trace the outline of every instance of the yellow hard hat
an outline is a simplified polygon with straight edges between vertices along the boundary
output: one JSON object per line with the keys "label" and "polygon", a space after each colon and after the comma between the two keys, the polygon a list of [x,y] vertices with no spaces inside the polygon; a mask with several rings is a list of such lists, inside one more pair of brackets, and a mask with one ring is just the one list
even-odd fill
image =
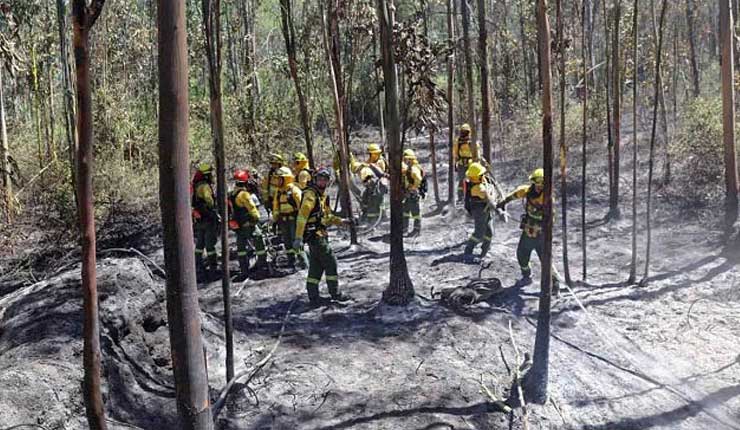
{"label": "yellow hard hat", "polygon": [[274,153],[272,154],[270,154],[270,163],[273,164],[281,164],[281,166],[284,162],[282,155]]}
{"label": "yellow hard hat", "polygon": [[296,152],[293,156],[294,157],[294,161],[299,162],[304,161],[308,161],[306,155],[300,152]]}
{"label": "yellow hard hat", "polygon": [[543,168],[539,168],[535,170],[534,170],[530,176],[529,178],[533,183],[538,184],[544,184],[544,170]]}
{"label": "yellow hard hat", "polygon": [[481,164],[477,162],[472,162],[468,167],[466,171],[466,177],[471,180],[476,180],[486,173],[487,171],[486,167]]}
{"label": "yellow hard hat", "polygon": [[403,153],[403,158],[416,159],[416,156],[413,150],[409,149],[405,149]]}
{"label": "yellow hard hat", "polygon": [[197,165],[197,170],[204,174],[208,174],[213,172],[213,167],[210,163],[204,162],[202,162]]}
{"label": "yellow hard hat", "polygon": [[377,144],[369,144],[367,148],[367,152],[371,154],[378,154],[382,153],[382,151],[379,145]]}
{"label": "yellow hard hat", "polygon": [[468,124],[466,123],[461,125],[460,130],[461,132],[465,132],[470,133],[471,131],[471,126]]}
{"label": "yellow hard hat", "polygon": [[275,172],[275,176],[280,177],[294,177],[293,173],[290,168],[286,167],[281,167]]}

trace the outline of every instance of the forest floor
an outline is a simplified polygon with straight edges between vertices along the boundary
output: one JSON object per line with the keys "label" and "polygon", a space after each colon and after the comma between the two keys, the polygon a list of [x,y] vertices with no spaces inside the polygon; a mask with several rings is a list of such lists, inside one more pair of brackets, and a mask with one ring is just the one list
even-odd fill
{"label": "forest floor", "polygon": [[[481,381],[498,396],[507,397],[512,379],[507,369],[518,366],[511,337],[521,352],[532,352],[538,311],[539,267],[535,258],[534,284],[523,288],[514,287],[519,274],[515,251],[520,232],[517,221],[495,223],[494,244],[485,261],[493,264],[481,276],[499,278],[505,288],[485,302],[457,311],[431,300],[430,290],[463,285],[479,277],[480,267],[460,263],[464,243],[473,227],[461,208],[436,210],[431,196],[425,200],[422,236],[405,240],[408,267],[418,296],[407,308],[391,308],[378,303],[389,274],[387,222],[362,237],[360,247],[350,248],[343,232],[332,232],[342,290],[354,298],[347,305],[308,309],[305,296],[305,271],[288,276],[233,284],[236,372],[252,367],[280,341],[269,363],[246,384],[236,386],[217,422],[220,429],[268,430],[309,429],[486,429],[525,428],[521,409],[505,415],[481,393]],[[730,246],[713,223],[662,204],[656,212],[650,277],[644,286],[624,284],[629,272],[631,218],[602,223],[606,210],[604,190],[594,185],[588,201],[588,280],[564,291],[553,301],[549,385],[551,401],[544,406],[528,406],[529,429],[740,429],[740,291],[738,287],[740,250]],[[71,266],[38,282],[4,281],[0,289],[0,428],[29,423],[51,430],[84,428],[84,410],[81,404],[81,308],[78,266]],[[99,265],[105,394],[111,428],[171,429],[176,415],[166,323],[164,284],[156,265],[162,265],[162,250],[153,245],[145,251],[156,264],[126,253],[103,254]],[[201,305],[212,395],[216,399],[225,381],[221,286],[218,281],[201,287]],[[581,280],[580,201],[573,193],[569,215],[571,275]],[[495,164],[497,176],[507,190],[525,181],[530,167],[516,161]],[[640,256],[644,256],[644,221],[639,222]],[[561,242],[555,244],[556,265],[562,271]],[[427,151],[415,147],[429,171]],[[512,218],[517,220],[522,206],[511,204]],[[645,270],[641,257],[637,277]]]}

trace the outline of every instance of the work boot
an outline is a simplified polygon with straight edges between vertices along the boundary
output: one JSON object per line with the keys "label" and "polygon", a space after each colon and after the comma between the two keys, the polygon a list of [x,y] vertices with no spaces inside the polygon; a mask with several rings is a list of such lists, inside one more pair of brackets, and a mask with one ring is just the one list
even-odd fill
{"label": "work boot", "polygon": [[481,262],[484,259],[488,252],[490,248],[491,244],[490,242],[484,242],[482,245],[480,257]]}
{"label": "work boot", "polygon": [[240,273],[234,280],[237,282],[242,282],[249,278],[249,258],[246,256],[240,256],[238,259],[240,269]]}
{"label": "work boot", "polygon": [[196,278],[198,283],[204,282],[206,279],[206,275],[207,273],[203,257],[200,253],[195,254],[196,274]]}
{"label": "work boot", "polygon": [[414,219],[413,229],[411,233],[410,232],[409,237],[416,237],[420,235],[421,229],[421,220],[416,219],[415,221]]}
{"label": "work boot", "polygon": [[214,279],[219,279],[219,273],[218,254],[213,254],[208,256],[207,262],[208,264],[208,274],[209,278]]}
{"label": "work boot", "polygon": [[515,286],[518,287],[523,287],[532,284],[532,279],[530,275],[523,275],[521,279],[518,280]]}
{"label": "work boot", "polygon": [[307,290],[309,301],[309,307],[314,308],[320,306],[320,300],[319,289],[317,285],[308,285]]}
{"label": "work boot", "polygon": [[337,285],[328,285],[328,290],[331,297],[331,300],[338,302],[345,302],[351,300],[349,296],[342,294],[339,290]]}
{"label": "work boot", "polygon": [[463,263],[466,264],[477,264],[476,257],[473,256],[472,253],[468,253],[466,252],[463,256]]}

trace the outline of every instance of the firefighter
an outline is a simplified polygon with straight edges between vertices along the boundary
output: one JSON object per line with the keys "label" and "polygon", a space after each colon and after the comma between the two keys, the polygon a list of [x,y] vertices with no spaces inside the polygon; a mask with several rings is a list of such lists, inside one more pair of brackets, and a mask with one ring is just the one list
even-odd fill
{"label": "firefighter", "polygon": [[328,168],[320,168],[314,174],[312,180],[303,195],[296,223],[296,237],[293,244],[293,250],[303,250],[304,241],[309,245],[309,266],[306,287],[310,305],[314,307],[320,305],[319,285],[322,277],[325,273],[327,287],[332,300],[340,302],[347,301],[349,297],[341,293],[338,286],[337,261],[328,240],[328,225],[348,225],[350,221],[342,219],[332,213],[326,191],[331,181],[332,174]]}
{"label": "firefighter", "polygon": [[293,171],[294,175],[297,180],[298,187],[302,190],[306,188],[308,184],[311,179],[311,172],[308,157],[307,159],[306,155],[300,152],[296,152],[294,155]]}
{"label": "firefighter", "polygon": [[464,197],[463,185],[466,178],[466,173],[470,163],[478,161],[477,155],[471,139],[471,128],[469,124],[463,124],[460,128],[458,136],[453,146],[453,158],[457,174],[457,182],[458,186],[457,191],[458,201],[462,201]]}
{"label": "firefighter", "polygon": [[295,179],[291,170],[287,167],[281,167],[275,173],[279,186],[274,198],[272,208],[272,217],[273,221],[277,226],[280,232],[287,251],[288,263],[291,269],[296,269],[296,256],[300,256],[299,264],[303,263],[303,253],[292,246],[295,238],[296,218],[301,201],[302,194],[301,189],[294,183]]}
{"label": "firefighter", "polygon": [[250,271],[248,247],[250,240],[253,244],[257,261],[251,271],[258,271],[266,269],[267,265],[265,243],[259,226],[260,216],[253,194],[259,191],[257,184],[252,180],[248,171],[244,170],[238,170],[234,173],[235,187],[229,195],[229,201],[231,212],[231,218],[229,222],[230,229],[234,231],[237,237],[237,254],[241,275],[235,279],[239,282],[246,280]]}
{"label": "firefighter", "polygon": [[424,173],[415,155],[414,151],[410,149],[406,149],[403,153],[403,177],[404,199],[403,203],[404,217],[404,233],[407,232],[411,220],[413,220],[413,230],[408,237],[415,237],[419,235],[421,230],[421,220],[420,201],[423,196],[421,188],[424,177]]}
{"label": "firefighter", "polygon": [[[523,276],[516,284],[523,287],[532,283],[530,262],[532,251],[536,252],[540,260],[544,249],[543,223],[544,219],[544,172],[543,168],[538,168],[529,177],[531,183],[520,186],[498,203],[497,209],[504,210],[507,204],[514,200],[523,199],[525,209],[520,226],[522,232],[517,249],[517,259]],[[553,290],[558,292],[559,282],[557,273],[553,267]]]}
{"label": "firefighter", "polygon": [[201,281],[216,274],[218,269],[218,259],[216,248],[218,237],[220,218],[217,210],[213,185],[213,167],[208,163],[203,162],[198,164],[192,183],[192,190],[191,201],[193,221],[193,230],[195,238],[195,254],[197,278]]}
{"label": "firefighter", "polygon": [[279,154],[270,154],[270,168],[268,172],[262,180],[261,187],[261,200],[268,213],[271,210],[273,201],[279,185],[278,184],[279,180],[275,174],[284,164],[284,158]]}
{"label": "firefighter", "polygon": [[364,187],[361,197],[362,208],[360,221],[375,224],[382,216],[382,208],[384,196],[387,192],[387,188],[380,180],[387,176],[387,165],[382,156],[382,151],[379,145],[375,144],[369,144],[367,148],[368,158],[366,162],[359,162],[353,159],[350,164],[352,172],[358,175]]}
{"label": "firefighter", "polygon": [[481,253],[479,259],[483,261],[490,248],[492,238],[491,215],[491,208],[488,202],[488,197],[486,191],[486,178],[487,168],[480,163],[474,162],[468,166],[465,174],[466,180],[464,187],[464,207],[474,220],[474,232],[468,240],[465,249],[463,258],[464,262],[469,264],[476,263],[476,259],[473,255],[473,251],[478,244],[481,244]]}

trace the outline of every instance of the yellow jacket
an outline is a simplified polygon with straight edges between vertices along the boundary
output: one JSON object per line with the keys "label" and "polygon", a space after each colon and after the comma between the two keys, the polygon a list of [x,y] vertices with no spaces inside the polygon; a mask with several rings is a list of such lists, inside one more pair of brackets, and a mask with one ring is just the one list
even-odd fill
{"label": "yellow jacket", "polygon": [[420,165],[419,165],[418,161],[414,161],[406,171],[403,176],[403,183],[405,191],[414,191],[418,190],[422,182],[423,176],[423,172]]}
{"label": "yellow jacket", "polygon": [[272,211],[274,220],[277,221],[281,218],[295,216],[301,204],[302,192],[300,188],[295,183],[291,182],[277,190],[273,201]]}
{"label": "yellow jacket", "polygon": [[358,161],[352,157],[350,161],[350,169],[353,173],[358,174],[363,182],[366,178],[365,173],[363,173],[363,169],[366,169],[366,171],[374,175],[376,170],[381,173],[387,173],[387,165],[384,159],[380,155],[377,159],[369,158],[366,162],[362,162]]}
{"label": "yellow jacket", "polygon": [[274,174],[275,170],[270,169],[267,175],[262,179],[261,186],[261,195],[263,204],[269,207],[267,202],[272,202],[279,187],[274,184],[274,180],[275,178]]}
{"label": "yellow jacket", "polygon": [[478,148],[474,148],[470,138],[457,137],[453,146],[453,159],[456,165],[466,166],[472,162],[477,161],[478,157],[474,150]]}
{"label": "yellow jacket", "polygon": [[[544,192],[536,193],[532,185],[522,185],[518,187],[504,199],[505,203],[518,199],[526,199],[525,206],[526,213],[529,218],[535,221],[542,221],[544,217]],[[554,196],[553,198],[553,204],[554,202]]]}
{"label": "yellow jacket", "polygon": [[[330,225],[338,225],[342,223],[342,219],[333,214],[329,205],[327,196],[312,187],[308,187],[304,192],[300,207],[296,221],[296,230],[295,237],[299,238],[303,238],[307,225],[312,225],[317,227],[316,232],[316,236],[327,236],[326,227]],[[318,203],[321,207],[317,208]]]}
{"label": "yellow jacket", "polygon": [[196,186],[195,194],[196,198],[200,199],[205,205],[209,209],[213,209],[215,206],[215,200],[213,195],[213,191],[210,185],[205,182],[203,182]]}
{"label": "yellow jacket", "polygon": [[297,180],[297,184],[302,191],[307,187],[309,182],[311,179],[311,175],[309,171],[310,167],[307,161],[302,161],[294,164],[293,168],[293,172]]}

